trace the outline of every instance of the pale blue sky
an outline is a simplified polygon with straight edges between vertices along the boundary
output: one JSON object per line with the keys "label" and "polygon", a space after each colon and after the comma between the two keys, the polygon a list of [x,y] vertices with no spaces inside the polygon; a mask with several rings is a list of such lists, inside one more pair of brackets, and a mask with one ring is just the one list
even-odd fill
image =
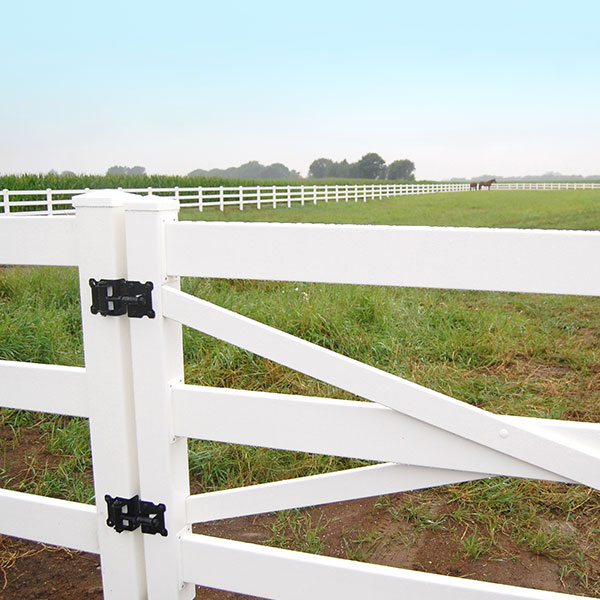
{"label": "pale blue sky", "polygon": [[321,156],[354,161],[367,152],[376,151],[387,161],[408,157],[416,163],[418,178],[444,178],[484,174],[518,175],[548,171],[588,174],[600,173],[600,0],[542,1],[391,1],[217,2],[67,2],[5,2],[2,6],[0,89],[0,173],[66,170],[103,173],[111,164],[144,165],[150,173],[186,173],[195,168],[229,167],[254,159],[263,163],[280,162],[305,174],[311,161]]}

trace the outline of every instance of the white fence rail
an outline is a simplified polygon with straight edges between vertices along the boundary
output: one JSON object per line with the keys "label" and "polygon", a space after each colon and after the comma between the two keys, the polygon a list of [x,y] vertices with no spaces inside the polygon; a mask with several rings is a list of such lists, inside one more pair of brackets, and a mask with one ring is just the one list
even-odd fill
{"label": "white fence rail", "polygon": [[[365,202],[372,199],[380,199],[394,196],[463,191],[468,190],[468,184],[381,184],[253,186],[185,187],[161,188],[134,188],[117,190],[142,195],[152,194],[177,200],[182,208],[196,208],[201,211],[207,208],[217,208],[222,211],[229,206],[237,207],[242,210],[246,207],[255,206],[259,209],[266,206],[275,208],[326,202]],[[70,200],[73,195],[87,193],[90,189],[70,190],[13,190],[3,189],[0,214],[17,214],[34,212],[38,214],[70,214],[74,211]]]}
{"label": "white fence rail", "polygon": [[[503,230],[380,226],[187,223],[177,222],[178,202],[154,196],[143,197],[108,190],[88,193],[74,199],[76,215],[53,218],[7,216],[0,220],[0,264],[78,265],[79,269],[86,369],[0,361],[0,385],[9,392],[0,399],[3,406],[87,417],[90,423],[96,506],[90,506],[0,489],[0,533],[100,553],[105,598],[182,600],[194,597],[194,584],[275,599],[388,598],[433,599],[559,599],[573,596],[397,569],[193,534],[192,523],[461,482],[500,475],[584,484],[600,490],[600,425],[493,414],[305,341],[179,291],[179,276],[189,275],[494,290],[600,296],[600,285],[588,276],[600,251],[600,232]],[[310,477],[196,495],[190,495],[186,439],[194,438],[376,460],[378,465]],[[367,403],[183,385],[182,324],[368,399]],[[89,278],[152,282],[152,319],[91,314]],[[109,526],[106,496],[132,498],[166,506],[164,535],[143,534],[139,529],[118,533]],[[219,254],[219,262],[200,260],[216,241],[229,252]],[[345,267],[327,257],[340,254],[340,247],[350,254]],[[381,257],[395,257],[388,265]]]}

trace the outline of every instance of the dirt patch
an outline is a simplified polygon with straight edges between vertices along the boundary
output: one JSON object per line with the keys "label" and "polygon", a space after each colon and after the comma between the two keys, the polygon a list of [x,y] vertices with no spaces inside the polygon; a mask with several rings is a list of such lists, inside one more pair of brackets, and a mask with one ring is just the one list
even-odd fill
{"label": "dirt patch", "polygon": [[[591,595],[574,576],[563,575],[559,565],[551,559],[523,549],[506,534],[497,541],[499,549],[475,559],[466,554],[461,544],[466,529],[453,527],[452,523],[442,520],[436,525],[436,506],[430,506],[430,515],[434,517],[431,526],[411,523],[402,518],[396,518],[390,507],[398,509],[414,502],[417,497],[412,494],[389,495],[383,506],[380,499],[358,500],[316,507],[305,511],[311,523],[323,524],[322,539],[324,543],[323,554],[336,557],[357,559],[372,563],[433,573],[538,589],[581,595]],[[268,542],[268,532],[277,518],[273,514],[207,523],[195,526],[194,531],[198,533],[256,543]],[[219,592],[207,588],[199,588],[197,599],[242,599],[251,597]],[[446,504],[441,491],[438,506],[440,511]]]}
{"label": "dirt patch", "polygon": [[72,600],[84,598],[92,600],[103,600],[99,560],[97,556],[20,540],[0,535],[0,598],[8,600],[40,600],[44,599],[63,600]]}
{"label": "dirt patch", "polygon": [[35,476],[35,471],[40,465],[57,466],[61,458],[47,452],[42,434],[39,430],[31,428],[21,428],[16,434],[14,429],[7,426],[0,426],[0,451],[1,455],[0,466],[2,470],[2,481],[6,483],[17,482],[21,485],[25,484]]}
{"label": "dirt patch", "polygon": [[468,373],[474,375],[501,376],[509,380],[522,382],[537,381],[546,382],[570,380],[574,380],[577,372],[575,368],[562,364],[557,364],[537,362],[528,358],[519,356],[514,356],[492,366],[476,369],[474,369]]}

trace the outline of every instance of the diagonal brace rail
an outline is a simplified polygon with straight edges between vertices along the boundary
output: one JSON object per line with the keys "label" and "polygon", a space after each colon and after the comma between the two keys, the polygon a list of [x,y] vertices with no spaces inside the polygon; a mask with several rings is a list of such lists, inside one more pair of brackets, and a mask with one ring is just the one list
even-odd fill
{"label": "diagonal brace rail", "polygon": [[459,483],[485,478],[487,474],[393,464],[384,464],[357,468],[342,471],[213,492],[190,496],[186,503],[188,523],[216,520],[343,501]]}
{"label": "diagonal brace rail", "polygon": [[600,489],[600,450],[582,445],[532,425],[524,425],[483,410],[296,337],[180,291],[163,286],[162,295],[164,316],[288,367],[442,429],[596,489]]}

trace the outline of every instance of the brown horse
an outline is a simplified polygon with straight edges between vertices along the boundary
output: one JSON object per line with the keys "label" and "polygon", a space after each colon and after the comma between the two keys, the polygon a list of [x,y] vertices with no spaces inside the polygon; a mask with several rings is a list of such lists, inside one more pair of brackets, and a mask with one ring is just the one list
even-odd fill
{"label": "brown horse", "polygon": [[479,182],[479,189],[486,187],[488,188],[488,192],[491,188],[491,185],[495,183],[497,183],[495,178],[490,180],[481,182]]}
{"label": "brown horse", "polygon": [[476,182],[471,182],[470,185],[470,190],[478,190],[478,188],[479,184]]}

